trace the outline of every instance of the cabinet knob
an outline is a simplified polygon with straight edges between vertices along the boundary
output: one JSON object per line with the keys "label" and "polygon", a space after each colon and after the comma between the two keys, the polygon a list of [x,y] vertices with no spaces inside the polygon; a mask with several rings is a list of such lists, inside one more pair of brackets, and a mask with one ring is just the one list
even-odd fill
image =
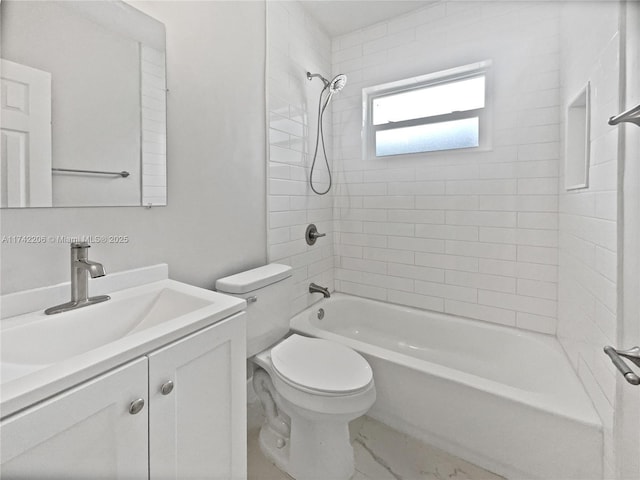
{"label": "cabinet knob", "polygon": [[137,414],[143,409],[145,402],[143,398],[139,398],[131,402],[131,403],[129,407],[129,413],[133,415]]}
{"label": "cabinet knob", "polygon": [[161,386],[160,391],[163,395],[167,395],[171,393],[174,387],[174,382],[170,380],[166,382]]}

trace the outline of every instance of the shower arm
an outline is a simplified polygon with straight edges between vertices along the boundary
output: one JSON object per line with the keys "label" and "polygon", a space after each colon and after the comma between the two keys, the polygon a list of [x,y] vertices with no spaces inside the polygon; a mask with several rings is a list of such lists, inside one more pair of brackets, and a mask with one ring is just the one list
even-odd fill
{"label": "shower arm", "polygon": [[323,82],[325,86],[325,88],[329,86],[330,82],[326,78],[319,74],[311,74],[311,73],[307,71],[306,74],[307,74],[307,78],[308,80],[312,80],[315,77],[320,78]]}

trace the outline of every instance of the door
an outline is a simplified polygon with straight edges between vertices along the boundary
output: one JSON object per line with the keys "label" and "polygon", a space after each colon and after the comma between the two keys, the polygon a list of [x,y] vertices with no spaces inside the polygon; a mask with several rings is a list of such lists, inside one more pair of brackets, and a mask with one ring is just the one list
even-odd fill
{"label": "door", "polygon": [[52,206],[52,182],[51,97],[51,74],[37,69],[2,59],[0,63],[1,83],[0,120],[0,155],[1,159],[0,182],[0,207],[39,207]]}
{"label": "door", "polygon": [[246,363],[245,314],[241,313],[149,354],[150,440],[150,478],[183,480],[194,479],[212,479],[229,480],[246,478]]}
{"label": "door", "polygon": [[146,406],[136,414],[129,413],[130,403],[140,397],[146,402],[147,380],[147,361],[145,357],[89,381],[5,419],[0,424],[1,456],[0,478],[11,479],[63,478],[68,480],[79,479],[148,479],[148,410]]}

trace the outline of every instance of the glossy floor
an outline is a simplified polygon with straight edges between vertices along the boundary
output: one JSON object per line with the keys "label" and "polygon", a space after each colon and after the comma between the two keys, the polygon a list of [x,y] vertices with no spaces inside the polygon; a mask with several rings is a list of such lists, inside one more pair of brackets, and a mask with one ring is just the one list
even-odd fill
{"label": "glossy floor", "polygon": [[[362,417],[353,422],[350,426],[355,455],[356,473],[351,480],[505,480],[499,476],[436,448],[427,445],[368,417]],[[261,452],[258,443],[258,429],[254,428],[249,431],[248,448],[248,480],[291,480],[291,477],[281,471],[267,460]]]}

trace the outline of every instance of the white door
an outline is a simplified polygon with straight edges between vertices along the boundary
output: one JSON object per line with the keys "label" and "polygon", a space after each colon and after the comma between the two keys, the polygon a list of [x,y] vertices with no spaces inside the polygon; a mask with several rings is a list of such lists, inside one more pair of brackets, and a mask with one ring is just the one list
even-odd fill
{"label": "white door", "polygon": [[[230,318],[149,354],[150,440],[150,478],[183,480],[196,479],[246,480],[246,345],[244,312]],[[173,382],[173,389],[169,387],[168,382]]]}
{"label": "white door", "polygon": [[147,393],[147,359],[144,357],[72,389],[5,419],[0,424],[1,456],[0,477],[4,479],[36,479],[40,478],[79,479],[148,479],[148,409],[146,405],[138,414],[131,414],[129,410],[131,402],[141,397],[146,403]]}
{"label": "white door", "polygon": [[52,177],[51,173],[52,161],[51,120],[51,74],[40,70],[6,60],[0,59],[1,90],[0,113],[0,156],[1,160],[0,181],[0,207],[39,207],[52,206]]}

